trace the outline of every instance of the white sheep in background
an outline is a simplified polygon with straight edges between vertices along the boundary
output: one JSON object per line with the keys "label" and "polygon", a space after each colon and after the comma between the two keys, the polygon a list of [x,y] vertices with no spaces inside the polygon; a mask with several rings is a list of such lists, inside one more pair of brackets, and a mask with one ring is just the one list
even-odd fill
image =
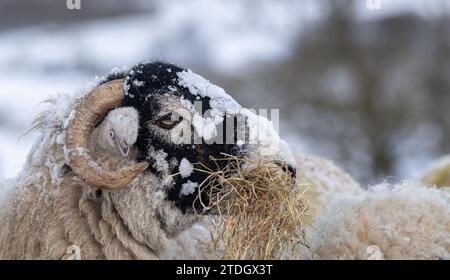
{"label": "white sheep in background", "polygon": [[364,191],[358,183],[347,173],[338,167],[331,161],[308,155],[296,155],[297,173],[297,180],[305,189],[305,200],[308,204],[310,210],[308,214],[313,219],[317,211],[319,211],[328,205],[335,196],[339,194],[347,194],[356,195],[361,193]]}
{"label": "white sheep in background", "polygon": [[448,189],[441,189],[427,188],[417,183],[404,183],[399,185],[384,184],[371,188],[356,195],[345,193],[339,193],[318,213],[315,224],[310,230],[309,235],[313,250],[316,254],[314,258],[330,259],[450,259],[450,193]]}
{"label": "white sheep in background", "polygon": [[[365,192],[356,181],[348,174],[330,161],[309,155],[295,155],[297,169],[297,180],[303,194],[303,199],[307,204],[309,209],[305,216],[304,226],[311,226],[315,219],[315,215],[328,205],[336,195],[342,194],[357,195]],[[211,233],[214,229],[214,225],[206,219],[197,223],[191,228],[187,229],[175,238],[170,240],[170,250],[166,251],[163,257],[166,259],[218,259],[217,252],[210,251],[211,243]],[[304,258],[308,258],[313,254],[311,250],[306,250],[302,244],[298,250]],[[315,237],[310,240],[316,242],[319,237]]]}
{"label": "white sheep in background", "polygon": [[[384,184],[364,190],[352,178],[329,161],[308,156],[297,156],[297,179],[312,182],[306,195],[306,200],[312,209],[310,213],[313,224],[307,228],[307,240],[311,245],[311,252],[304,254],[302,258],[344,259],[450,259],[450,190],[429,188],[418,182],[407,182],[397,185]],[[442,160],[431,171],[446,169],[449,160]],[[441,172],[441,177],[448,174]]]}

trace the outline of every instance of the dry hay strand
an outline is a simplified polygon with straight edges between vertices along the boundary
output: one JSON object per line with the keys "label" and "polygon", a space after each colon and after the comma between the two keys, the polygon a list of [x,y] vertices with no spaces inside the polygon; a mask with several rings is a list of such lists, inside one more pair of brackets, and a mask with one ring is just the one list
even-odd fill
{"label": "dry hay strand", "polygon": [[[303,223],[307,212],[307,206],[302,197],[306,190],[305,186],[295,185],[291,173],[282,170],[287,170],[287,166],[281,166],[280,162],[268,160],[251,161],[247,158],[241,159],[227,154],[222,160],[228,161],[227,166],[218,171],[200,169],[209,174],[208,183],[200,185],[197,200],[208,211],[214,213],[212,220],[215,230],[211,235],[212,239],[212,250],[219,253],[219,257],[223,259],[242,260],[299,259],[302,249],[307,250],[307,246],[304,241]],[[208,197],[208,202],[204,201],[204,197]]]}

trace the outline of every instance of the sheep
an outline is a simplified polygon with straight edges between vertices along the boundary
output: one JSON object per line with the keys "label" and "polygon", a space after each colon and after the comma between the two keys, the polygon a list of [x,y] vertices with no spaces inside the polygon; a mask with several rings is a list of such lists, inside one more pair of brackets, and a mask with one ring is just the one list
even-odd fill
{"label": "sheep", "polygon": [[377,259],[450,259],[450,193],[448,189],[427,188],[419,183],[405,182],[397,185],[383,184],[371,188],[358,194],[338,193],[317,215],[315,223],[310,229],[309,234],[311,245],[315,254],[313,258],[326,259],[358,259],[362,260]]}
{"label": "sheep", "polygon": [[422,176],[421,181],[428,185],[434,185],[438,187],[450,187],[450,156],[444,156],[436,162],[432,164],[430,168],[426,171],[424,175]]}
{"label": "sheep", "polygon": [[[85,183],[71,175],[71,170],[65,169],[63,149],[59,147],[57,138],[61,136],[57,129],[51,127],[55,119],[59,117],[58,110],[68,111],[70,110],[53,106],[53,112],[47,112],[38,119],[40,128],[44,130],[43,138],[30,154],[26,166],[18,178],[7,183],[13,187],[6,186],[1,188],[9,191],[3,196],[4,202],[0,217],[2,224],[0,231],[0,258],[15,259],[77,259],[81,258],[92,259],[104,258],[125,259],[136,257],[151,259],[156,259],[155,254],[127,236],[126,230],[114,214],[115,210],[111,208],[110,201],[103,203],[101,209],[95,210],[96,204],[89,202],[93,198],[99,200],[100,190],[93,190],[85,187]],[[99,157],[115,158],[106,160],[111,163],[120,162],[121,158],[128,154],[136,139],[137,129],[137,114],[134,109],[126,108],[119,108],[111,111],[101,123],[92,133],[91,142]],[[61,105],[61,100],[50,100],[51,103]],[[48,159],[41,153],[48,153]],[[83,213],[80,218],[79,210]],[[127,143],[128,147],[121,143]],[[99,224],[89,224],[95,222]]]}
{"label": "sheep", "polygon": [[302,154],[295,155],[297,168],[297,181],[301,182],[305,189],[304,192],[305,201],[307,202],[310,209],[307,213],[309,217],[308,221],[312,222],[317,212],[326,207],[337,194],[346,194],[357,195],[362,193],[363,189],[355,179],[347,173],[338,167],[332,162],[328,160],[310,155]]}
{"label": "sheep", "polygon": [[[298,169],[297,180],[304,181],[311,190],[311,206],[316,212],[311,229],[318,229],[324,238],[320,239],[311,234],[311,243],[317,258],[387,258],[449,258],[448,191],[409,186],[383,188],[365,191],[349,176],[329,162],[309,156],[299,156],[296,164],[287,146],[276,137],[269,137],[280,144],[278,150],[273,148],[272,142],[252,144],[215,144],[182,142],[192,126],[202,140],[209,140],[217,131],[216,127],[230,117],[240,114],[252,121],[266,123],[244,110],[220,89],[187,70],[164,63],[146,63],[137,66],[128,71],[112,74],[89,89],[71,96],[63,95],[51,100],[49,110],[37,118],[34,128],[42,133],[29,154],[24,168],[16,178],[4,183],[0,204],[0,259],[149,259],[172,258],[215,258],[214,253],[207,252],[209,227],[194,212],[198,184],[208,179],[197,168],[203,165],[213,169],[217,168],[209,156],[220,157],[222,153],[255,158],[269,156],[287,163],[292,174]],[[124,132],[116,128],[111,135],[111,127],[118,118],[112,116],[124,108],[131,108],[131,113],[117,113],[135,125]],[[214,107],[210,117],[201,117],[193,111],[195,101],[199,101],[205,108]],[[234,114],[226,114],[217,109],[228,104],[238,111]],[[412,220],[421,231],[409,229]],[[423,216],[423,223],[417,223],[417,213]],[[343,225],[353,225],[357,230],[347,230]],[[248,136],[253,135],[250,126]]]}
{"label": "sheep", "polygon": [[[216,170],[226,163],[211,158],[221,158],[224,153],[240,157],[271,157],[286,163],[290,172],[295,175],[295,163],[288,147],[269,127],[271,137],[264,139],[264,143],[208,143],[226,119],[243,116],[251,125],[238,128],[249,133],[243,136],[255,137],[254,127],[269,124],[268,120],[256,117],[242,107],[222,90],[190,71],[171,64],[157,62],[139,64],[128,70],[112,73],[88,89],[72,95],[61,95],[51,100],[49,109],[37,118],[33,129],[40,132],[40,136],[28,155],[24,168],[15,179],[6,183],[0,213],[0,259],[159,259],[170,249],[171,241],[199,220],[196,210],[202,210],[201,206],[194,203],[198,193],[197,185],[209,179],[201,167]],[[132,108],[136,113],[130,113],[131,119],[138,121],[139,132],[136,138],[125,139],[129,134],[119,135],[120,131],[111,132],[106,115],[113,109]],[[197,100],[206,109],[212,109],[211,115],[203,117],[192,109]],[[181,161],[186,166],[195,166],[188,172],[180,172]],[[193,143],[188,141],[197,136],[203,141]],[[185,137],[193,126],[195,131],[190,138]],[[238,127],[233,127],[233,133],[237,134]]]}
{"label": "sheep", "polygon": [[309,156],[299,155],[297,159],[297,168],[298,179],[303,178],[310,182],[309,190],[306,194],[306,200],[312,208],[310,212],[310,225],[307,225],[307,238],[311,248],[310,252],[302,254],[302,258],[335,259],[448,259],[450,255],[450,209],[449,190],[439,190],[432,188],[421,182],[406,182],[397,185],[385,183],[365,190],[352,178],[329,161]]}

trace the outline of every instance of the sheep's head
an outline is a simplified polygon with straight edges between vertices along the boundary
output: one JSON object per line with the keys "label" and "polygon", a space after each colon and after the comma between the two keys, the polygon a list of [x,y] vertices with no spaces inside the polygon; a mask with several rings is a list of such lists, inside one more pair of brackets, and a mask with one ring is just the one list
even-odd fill
{"label": "sheep's head", "polygon": [[[268,157],[285,162],[295,178],[295,164],[289,149],[273,130],[265,131],[267,140],[254,142],[258,135],[258,126],[270,124],[267,119],[257,116],[250,111],[243,108],[221,89],[213,85],[194,73],[174,65],[159,62],[138,65],[126,73],[111,76],[101,85],[79,102],[75,115],[69,125],[66,140],[66,148],[69,152],[69,163],[76,173],[91,186],[111,190],[126,188],[140,174],[154,178],[165,192],[164,203],[170,206],[172,213],[167,215],[167,210],[157,209],[159,215],[167,232],[174,232],[178,226],[170,225],[170,222],[180,224],[180,218],[193,216],[194,209],[201,210],[201,205],[196,202],[198,187],[209,179],[208,171],[217,171],[227,164],[227,160],[219,160],[227,155],[238,157]],[[88,140],[93,129],[111,109],[118,107],[132,108],[139,113],[139,131],[135,145],[138,155],[134,160],[138,163],[120,170],[105,170],[99,167],[90,155]],[[206,196],[202,201],[208,201]]]}

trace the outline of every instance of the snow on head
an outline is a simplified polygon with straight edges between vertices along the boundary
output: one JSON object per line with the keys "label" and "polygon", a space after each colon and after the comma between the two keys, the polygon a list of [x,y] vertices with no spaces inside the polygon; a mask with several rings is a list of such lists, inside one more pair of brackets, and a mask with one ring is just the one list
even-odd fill
{"label": "snow on head", "polygon": [[241,107],[236,101],[221,88],[211,83],[199,75],[194,73],[190,70],[186,70],[178,73],[179,81],[179,85],[183,86],[189,89],[190,93],[194,95],[199,95],[203,97],[207,97],[211,98],[211,108],[219,110],[235,110],[239,111]]}
{"label": "snow on head", "polygon": [[133,80],[133,85],[137,87],[140,87],[144,85],[145,83],[142,81],[137,80]]}
{"label": "snow on head", "polygon": [[195,130],[198,135],[208,141],[217,136],[217,131],[216,127],[224,121],[224,116],[227,114],[234,114],[238,113],[241,107],[236,101],[221,88],[212,84],[201,76],[194,73],[190,70],[177,73],[179,79],[178,84],[188,89],[192,95],[202,97],[209,97],[211,110],[209,117],[201,116],[198,112],[194,112],[193,121],[193,125]]}
{"label": "snow on head", "polygon": [[[281,139],[272,122],[265,117],[257,114],[254,111],[244,108],[221,88],[211,83],[199,75],[195,74],[191,70],[188,70],[177,73],[179,79],[178,84],[183,87],[187,88],[192,95],[199,97],[206,97],[210,98],[210,115],[202,115],[198,112],[196,112],[192,104],[187,104],[187,108],[193,113],[192,123],[196,133],[205,140],[208,141],[218,136],[217,127],[223,123],[226,115],[243,116],[246,120],[249,132],[248,139],[238,139],[239,147],[245,143],[258,145],[259,153],[263,156],[267,156],[278,155],[290,165],[295,166],[295,161],[287,144]],[[186,103],[185,98],[181,98],[182,104]]]}
{"label": "snow on head", "polygon": [[121,75],[121,74],[129,72],[131,68],[132,67],[128,65],[124,65],[120,67],[113,67],[108,74],[109,75]]}
{"label": "snow on head", "polygon": [[282,159],[288,164],[295,167],[295,160],[287,143],[279,137],[278,131],[274,128],[273,123],[263,116],[257,115],[254,111],[244,108],[239,112],[246,117],[249,132],[247,140],[249,144],[253,144],[258,146],[258,151],[261,156],[269,156],[278,155]]}

